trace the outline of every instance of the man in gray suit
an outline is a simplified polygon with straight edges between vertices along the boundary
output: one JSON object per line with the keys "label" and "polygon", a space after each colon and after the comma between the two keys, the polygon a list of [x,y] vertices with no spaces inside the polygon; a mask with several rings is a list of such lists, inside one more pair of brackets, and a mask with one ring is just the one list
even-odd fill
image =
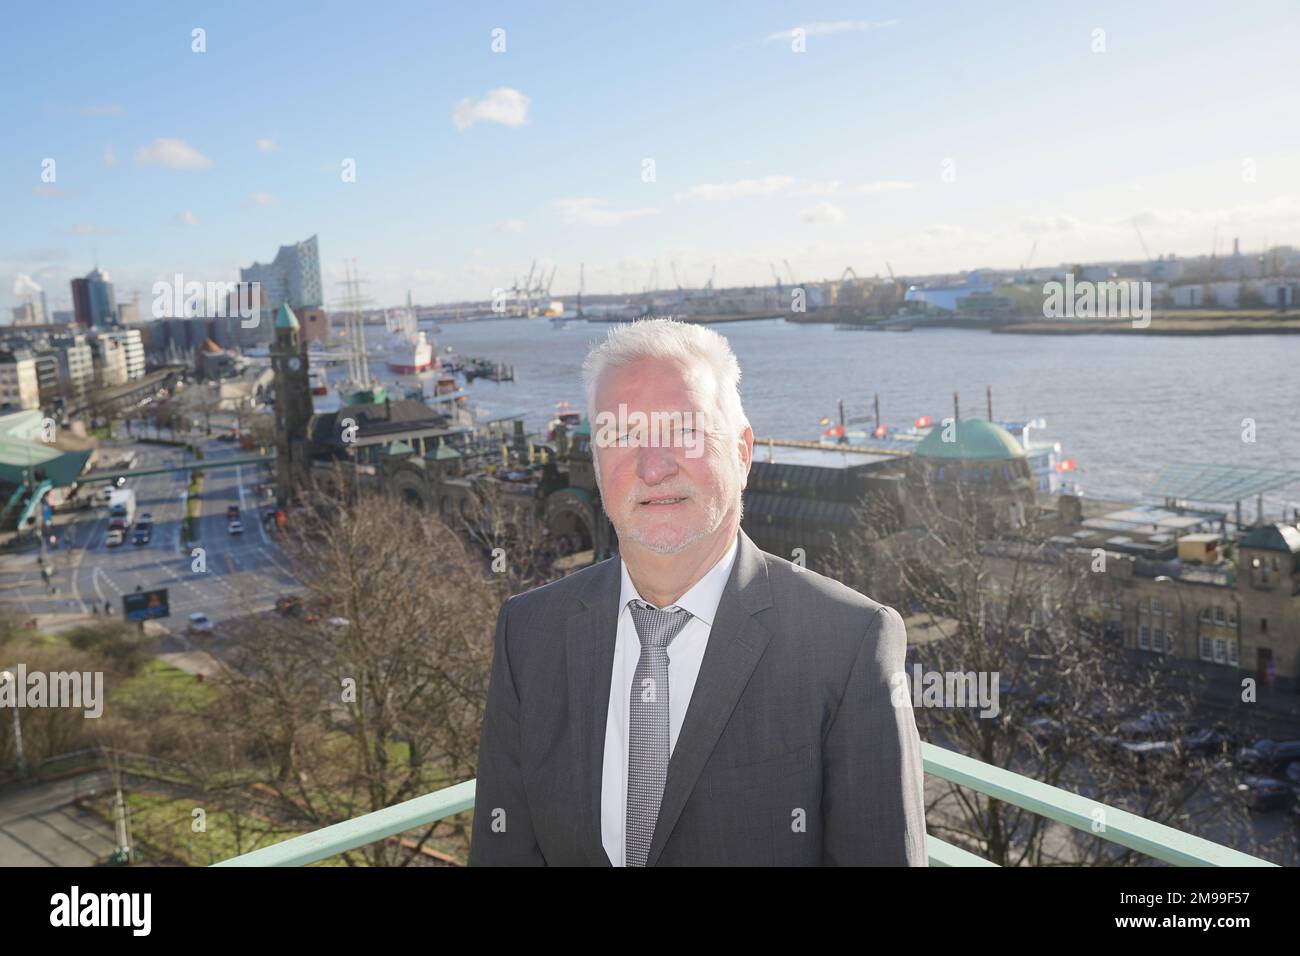
{"label": "man in gray suit", "polygon": [[725,338],[700,325],[652,319],[618,327],[588,355],[584,370],[596,478],[604,508],[618,535],[620,555],[504,602],[498,619],[492,670],[479,751],[470,865],[927,865],[921,752],[910,700],[894,702],[890,682],[904,672],[905,628],[898,613],[830,579],[758,549],[739,527],[754,438],[740,402],[738,364]]}

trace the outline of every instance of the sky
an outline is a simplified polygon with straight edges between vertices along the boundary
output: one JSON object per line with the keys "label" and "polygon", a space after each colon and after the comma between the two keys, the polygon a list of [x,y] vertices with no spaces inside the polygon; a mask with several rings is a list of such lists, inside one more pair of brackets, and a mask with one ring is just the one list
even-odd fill
{"label": "sky", "polygon": [[231,2],[204,8],[172,3],[11,4],[0,15],[8,41],[0,107],[7,129],[0,146],[0,322],[25,291],[44,287],[51,308],[70,308],[69,279],[98,265],[112,275],[120,301],[138,292],[146,316],[155,280],[226,281],[286,244],[318,234],[327,306],[342,297],[345,263],[353,259],[375,305],[484,299],[526,275],[533,260],[556,270],[552,297],[572,298],[583,263],[587,293],[640,291],[657,264],[661,287],[703,285],[715,268],[717,287],[772,282],[772,265],[804,282],[854,273],[912,275],[1146,256],[1187,256],[1300,242],[1300,128],[1290,110],[1300,71],[1300,23],[1293,2],[995,3],[470,3]]}

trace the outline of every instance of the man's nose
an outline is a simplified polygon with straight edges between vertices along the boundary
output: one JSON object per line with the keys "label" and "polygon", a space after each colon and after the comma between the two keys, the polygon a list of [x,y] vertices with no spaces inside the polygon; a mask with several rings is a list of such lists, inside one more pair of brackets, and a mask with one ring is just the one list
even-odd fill
{"label": "man's nose", "polygon": [[640,449],[638,455],[638,475],[644,484],[651,485],[657,484],[670,477],[678,470],[675,451],[672,447],[658,447],[648,446]]}

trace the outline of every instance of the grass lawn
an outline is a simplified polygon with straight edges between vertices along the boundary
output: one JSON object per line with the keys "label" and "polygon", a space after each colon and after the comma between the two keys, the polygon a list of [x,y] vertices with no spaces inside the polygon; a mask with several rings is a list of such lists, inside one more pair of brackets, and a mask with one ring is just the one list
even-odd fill
{"label": "grass lawn", "polygon": [[111,702],[126,703],[153,698],[157,693],[165,694],[173,700],[177,710],[183,709],[189,712],[204,710],[216,698],[216,692],[207,684],[199,681],[191,674],[155,658],[149,661],[139,673],[119,684],[110,695]]}

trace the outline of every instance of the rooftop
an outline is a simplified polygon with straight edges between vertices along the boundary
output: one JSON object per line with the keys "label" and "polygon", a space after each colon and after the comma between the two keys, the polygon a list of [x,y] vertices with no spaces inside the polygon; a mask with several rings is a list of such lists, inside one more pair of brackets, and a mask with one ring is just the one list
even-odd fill
{"label": "rooftop", "polygon": [[[958,419],[950,426],[946,423],[933,429],[917,446],[913,456],[920,458],[971,460],[983,461],[1012,460],[1025,458],[1024,448],[1007,430],[996,424],[982,419]],[[949,427],[953,428],[950,440],[945,440]]]}

